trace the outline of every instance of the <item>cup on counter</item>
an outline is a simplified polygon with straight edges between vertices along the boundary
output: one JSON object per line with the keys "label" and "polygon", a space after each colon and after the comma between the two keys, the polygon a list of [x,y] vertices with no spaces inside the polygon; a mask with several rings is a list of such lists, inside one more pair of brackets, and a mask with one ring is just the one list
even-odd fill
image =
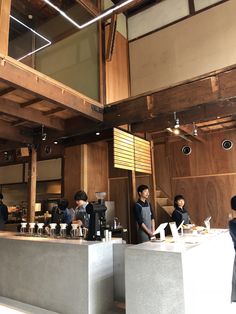
{"label": "cup on counter", "polygon": [[50,237],[54,237],[56,233],[55,231],[56,229],[56,225],[58,224],[54,223],[50,223],[49,226],[50,224],[50,228],[49,233]]}
{"label": "cup on counter", "polygon": [[65,223],[61,223],[60,226],[60,236],[62,237],[66,237],[66,230],[67,224]]}
{"label": "cup on counter", "polygon": [[29,223],[29,234],[32,235],[34,234],[35,223],[34,222],[30,222],[32,223]]}
{"label": "cup on counter", "polygon": [[79,228],[78,230],[79,224],[71,224],[72,229],[70,233],[72,238],[76,238],[79,237]]}
{"label": "cup on counter", "polygon": [[20,232],[22,233],[26,233],[26,228],[27,230],[26,226],[27,228],[27,223],[26,222],[22,222],[21,225]]}
{"label": "cup on counter", "polygon": [[44,223],[37,223],[37,228],[38,226],[37,230],[37,234],[38,236],[42,236],[43,232],[43,229]]}

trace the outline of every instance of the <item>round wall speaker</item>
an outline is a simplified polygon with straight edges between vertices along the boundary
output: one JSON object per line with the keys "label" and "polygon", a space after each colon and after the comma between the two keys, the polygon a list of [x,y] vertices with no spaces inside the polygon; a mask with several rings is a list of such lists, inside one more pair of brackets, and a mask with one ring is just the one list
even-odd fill
{"label": "round wall speaker", "polygon": [[191,147],[187,146],[183,146],[181,150],[184,155],[190,155],[192,151]]}
{"label": "round wall speaker", "polygon": [[233,142],[230,140],[224,140],[223,139],[222,144],[223,149],[228,150],[230,150],[233,146]]}

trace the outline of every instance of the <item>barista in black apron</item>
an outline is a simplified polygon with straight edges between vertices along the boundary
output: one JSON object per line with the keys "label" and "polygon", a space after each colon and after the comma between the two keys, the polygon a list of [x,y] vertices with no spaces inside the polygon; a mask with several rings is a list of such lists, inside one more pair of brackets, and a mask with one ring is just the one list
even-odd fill
{"label": "barista in black apron", "polygon": [[175,208],[172,214],[172,219],[176,222],[177,228],[184,220],[184,224],[190,224],[190,218],[188,213],[185,207],[185,200],[183,196],[181,195],[176,195],[174,199],[174,208]]}
{"label": "barista in black apron", "polygon": [[153,233],[155,229],[155,225],[154,216],[152,210],[151,205],[147,200],[149,196],[149,191],[148,186],[144,185],[140,185],[137,190],[139,197],[138,201],[135,203],[134,212],[135,217],[138,227],[138,243],[140,243],[148,241],[153,235]]}

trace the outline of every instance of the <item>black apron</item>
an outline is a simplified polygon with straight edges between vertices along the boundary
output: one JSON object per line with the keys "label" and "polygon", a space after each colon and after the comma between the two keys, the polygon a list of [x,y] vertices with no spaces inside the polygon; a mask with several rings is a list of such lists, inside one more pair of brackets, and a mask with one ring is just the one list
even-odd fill
{"label": "black apron", "polygon": [[[141,214],[143,221],[143,222],[147,227],[147,228],[151,230],[151,209],[149,204],[148,202],[148,206],[144,207],[143,207],[139,204],[142,207]],[[143,231],[141,227],[139,227],[138,230],[138,243],[141,243],[149,241],[149,236]]]}

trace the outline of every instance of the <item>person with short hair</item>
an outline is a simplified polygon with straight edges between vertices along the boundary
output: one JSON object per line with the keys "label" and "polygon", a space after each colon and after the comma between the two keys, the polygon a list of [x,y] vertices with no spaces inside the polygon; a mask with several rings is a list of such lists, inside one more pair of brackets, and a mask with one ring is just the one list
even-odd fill
{"label": "person with short hair", "polygon": [[134,207],[134,213],[135,217],[138,227],[138,243],[142,243],[151,240],[149,239],[153,236],[153,232],[155,231],[155,221],[154,216],[151,205],[148,201],[149,195],[149,189],[147,185],[140,185],[137,189],[137,191],[139,198]]}
{"label": "person with short hair", "polygon": [[[231,198],[231,207],[234,212],[230,215],[229,226],[229,231],[233,242],[235,253],[236,253],[236,195]],[[232,281],[231,300],[231,302],[236,302],[236,254],[235,255],[233,268]]]}
{"label": "person with short hair", "polygon": [[59,224],[62,223],[70,224],[72,220],[70,212],[68,208],[68,206],[69,204],[67,199],[61,199],[58,201],[58,205],[52,208],[52,213],[51,222]]}
{"label": "person with short hair", "polygon": [[76,222],[81,228],[81,226],[87,228],[89,227],[89,222],[90,216],[86,211],[86,207],[88,203],[88,197],[85,191],[82,190],[75,192],[74,199],[77,205],[74,211],[73,223],[75,224]]}
{"label": "person with short hair", "polygon": [[174,199],[174,208],[175,208],[172,214],[172,219],[176,222],[177,228],[184,220],[184,224],[189,224],[191,223],[189,215],[186,208],[185,207],[185,197],[184,199],[183,195],[176,195]]}
{"label": "person with short hair", "polygon": [[0,230],[4,230],[5,228],[5,223],[7,222],[8,218],[8,210],[7,206],[3,203],[3,195],[4,194],[0,193]]}

